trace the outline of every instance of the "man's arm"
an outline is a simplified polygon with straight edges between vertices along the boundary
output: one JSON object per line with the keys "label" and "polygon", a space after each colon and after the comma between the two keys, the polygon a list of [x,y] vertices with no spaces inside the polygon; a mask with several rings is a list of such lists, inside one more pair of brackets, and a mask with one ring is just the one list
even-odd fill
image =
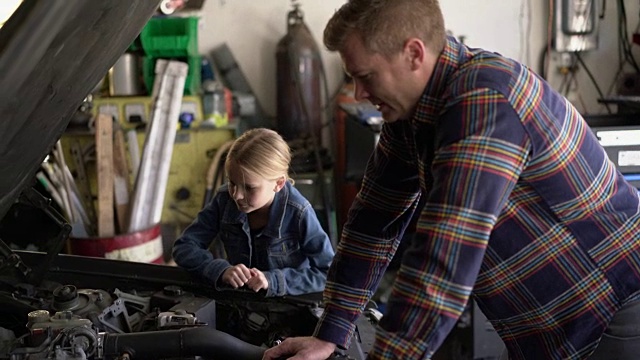
{"label": "man's arm", "polygon": [[326,306],[323,316],[316,330],[316,336],[344,348],[348,347],[356,320],[377,287],[381,278],[397,247],[400,239],[411,218],[420,193],[418,172],[413,150],[409,148],[411,132],[408,122],[397,122],[383,126],[379,142],[369,161],[361,188],[349,212],[348,220],[343,229],[342,237],[328,275],[324,294]]}

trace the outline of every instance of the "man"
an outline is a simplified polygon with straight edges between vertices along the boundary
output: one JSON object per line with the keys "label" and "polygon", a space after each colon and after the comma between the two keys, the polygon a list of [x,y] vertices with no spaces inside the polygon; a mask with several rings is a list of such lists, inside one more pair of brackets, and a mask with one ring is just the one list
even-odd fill
{"label": "man", "polygon": [[[355,79],[357,100],[369,100],[379,108],[386,122],[367,169],[362,188],[352,206],[325,288],[326,308],[313,337],[291,338],[265,353],[265,360],[297,353],[289,359],[325,359],[335,348],[348,346],[355,322],[377,285],[413,212],[420,211],[415,237],[405,253],[369,359],[428,359],[437,350],[462,312],[471,294],[506,344],[510,359],[586,359],[598,348],[593,358],[636,358],[640,350],[638,325],[624,321],[640,319],[640,302],[636,301],[640,288],[640,201],[636,190],[621,177],[576,109],[527,67],[497,54],[467,47],[445,36],[444,22],[437,0],[350,0],[336,12],[325,29],[324,42],[329,50],[340,52],[346,71]],[[424,208],[414,209],[420,197],[426,197]]]}

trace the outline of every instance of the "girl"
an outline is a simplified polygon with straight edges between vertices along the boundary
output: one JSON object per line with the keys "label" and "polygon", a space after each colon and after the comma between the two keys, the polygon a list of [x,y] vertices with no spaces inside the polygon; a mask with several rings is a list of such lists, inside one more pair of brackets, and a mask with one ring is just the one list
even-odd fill
{"label": "girl", "polygon": [[[289,147],[279,134],[271,130],[259,128],[247,131],[234,142],[227,155],[225,165],[228,183],[222,186],[209,204],[198,214],[197,218],[174,244],[173,257],[177,264],[191,273],[202,277],[219,289],[229,286],[233,288],[246,287],[255,291],[266,290],[266,296],[298,295],[313,292],[321,292],[324,288],[326,277],[334,252],[328,237],[321,227],[312,206],[293,185],[293,181],[287,177],[291,156]],[[215,258],[207,248],[217,236],[222,241],[228,259]]]}

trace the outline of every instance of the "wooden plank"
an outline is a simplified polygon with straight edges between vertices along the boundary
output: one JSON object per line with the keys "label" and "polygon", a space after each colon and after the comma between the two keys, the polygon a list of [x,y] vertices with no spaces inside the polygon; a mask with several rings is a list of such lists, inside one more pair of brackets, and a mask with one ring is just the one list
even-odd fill
{"label": "wooden plank", "polygon": [[114,162],[114,191],[115,209],[119,233],[123,233],[127,231],[128,227],[128,213],[131,188],[129,170],[126,157],[126,150],[124,134],[122,128],[119,126],[115,126],[114,129],[113,158]]}
{"label": "wooden plank", "polygon": [[115,235],[114,219],[114,173],[113,150],[113,121],[111,116],[102,114],[98,114],[95,122],[96,128],[96,157],[97,173],[98,195],[97,213],[98,233],[98,237],[107,237]]}

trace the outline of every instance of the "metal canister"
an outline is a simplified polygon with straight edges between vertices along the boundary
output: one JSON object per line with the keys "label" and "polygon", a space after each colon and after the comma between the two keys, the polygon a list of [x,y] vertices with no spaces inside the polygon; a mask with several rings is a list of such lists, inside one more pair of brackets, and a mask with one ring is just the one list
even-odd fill
{"label": "metal canister", "polygon": [[139,57],[132,53],[124,53],[109,71],[109,92],[111,96],[133,96],[142,94],[142,88],[140,78],[140,74]]}
{"label": "metal canister", "polygon": [[278,43],[276,52],[277,74],[277,129],[286,140],[306,138],[313,134],[321,144],[322,112],[321,82],[320,78],[322,65],[319,49],[309,29],[303,20],[303,16],[298,4],[294,4],[294,9],[287,14],[287,33]]}

